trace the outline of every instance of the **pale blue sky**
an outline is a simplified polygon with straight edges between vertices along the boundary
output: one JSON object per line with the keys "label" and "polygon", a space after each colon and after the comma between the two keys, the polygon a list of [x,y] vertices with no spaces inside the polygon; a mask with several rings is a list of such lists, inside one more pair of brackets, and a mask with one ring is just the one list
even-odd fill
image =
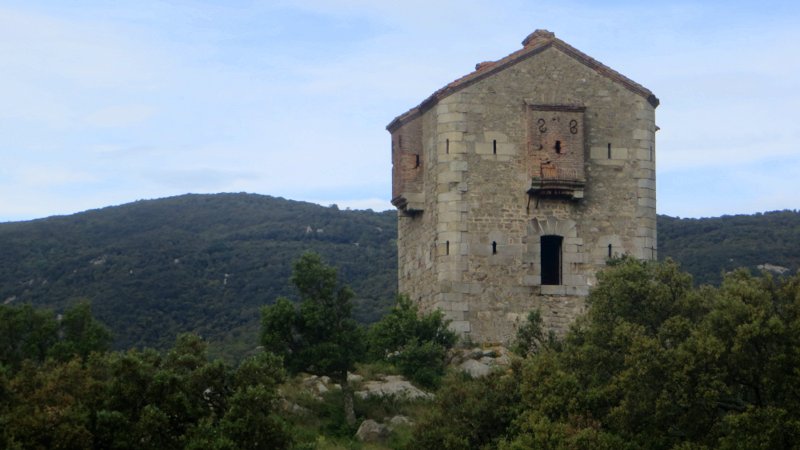
{"label": "pale blue sky", "polygon": [[390,209],[390,147],[386,124],[445,84],[471,71],[477,62],[498,59],[520,48],[521,39],[541,27],[652,90],[662,100],[657,112],[658,213],[692,218],[800,207],[800,119],[800,9],[794,1],[737,2],[472,0],[448,1],[309,0],[281,1],[69,1],[3,0],[0,11],[0,221],[23,220],[184,193],[251,192],[357,208]]}

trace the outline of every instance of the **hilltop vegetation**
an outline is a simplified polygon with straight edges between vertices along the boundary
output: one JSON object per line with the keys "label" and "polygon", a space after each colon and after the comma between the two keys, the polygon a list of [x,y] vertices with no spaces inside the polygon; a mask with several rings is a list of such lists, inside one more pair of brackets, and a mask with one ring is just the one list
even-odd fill
{"label": "hilltop vegetation", "polygon": [[[81,303],[58,318],[50,311],[35,309],[29,305],[0,307],[0,449],[47,448],[82,449],[253,449],[318,448],[325,435],[350,442],[357,427],[356,412],[362,417],[396,411],[403,399],[370,400],[365,392],[356,403],[350,380],[358,386],[361,378],[352,374],[358,362],[365,362],[368,357],[383,370],[394,370],[391,355],[403,352],[411,345],[435,350],[437,366],[443,367],[445,354],[456,338],[438,312],[419,316],[408,301],[401,301],[392,312],[367,330],[351,318],[352,291],[338,280],[336,269],[324,264],[318,254],[305,253],[294,264],[291,281],[301,293],[302,301],[298,306],[284,300],[263,309],[262,347],[235,368],[218,359],[209,360],[205,342],[194,334],[180,334],[172,350],[163,353],[151,349],[108,352],[109,332],[92,317],[88,303]],[[323,377],[309,377],[318,387],[316,392],[287,383],[286,371],[303,381],[310,372]],[[329,408],[339,402],[344,407],[334,414]],[[414,359],[427,363],[431,353]],[[330,392],[324,399],[319,395]]]}
{"label": "hilltop vegetation", "polygon": [[739,215],[697,219],[683,219],[664,216],[658,216],[659,258],[663,259],[669,257],[680,263],[683,269],[693,275],[696,284],[718,284],[721,280],[721,274],[742,267],[747,268],[755,272],[759,270],[758,266],[768,264],[785,268],[787,275],[796,273],[800,268],[800,212],[786,210],[748,215]]}
{"label": "hilltop vegetation", "polygon": [[[289,282],[291,262],[310,249],[338,268],[340,277],[355,291],[353,317],[363,324],[376,321],[393,305],[396,286],[396,213],[347,210],[253,194],[220,194],[212,195],[189,195],[144,201],[71,215],[24,222],[0,223],[0,302],[11,305],[28,303],[62,312],[82,299],[91,301],[95,315],[112,330],[116,350],[143,346],[167,349],[180,332],[196,332],[209,342],[210,353],[233,362],[250,353],[257,339],[259,323],[258,309],[282,296],[297,301],[299,295]],[[695,284],[718,283],[722,272],[742,266],[758,273],[757,266],[767,263],[787,268],[790,275],[800,269],[800,212],[782,211],[754,215],[699,219],[658,217],[659,257],[676,259],[694,278]]]}
{"label": "hilltop vegetation", "polygon": [[134,203],[37,221],[0,224],[0,301],[9,304],[29,303],[61,311],[80,299],[90,299],[96,316],[114,332],[116,349],[143,347],[168,348],[177,334],[191,330],[210,342],[212,354],[240,357],[252,349],[258,333],[258,309],[282,296],[297,298],[289,282],[292,261],[305,251],[313,250],[337,265],[341,277],[355,291],[354,316],[363,323],[375,321],[391,306],[396,291],[396,220],[394,212],[350,211],[265,196],[241,194],[189,195]]}
{"label": "hilltop vegetation", "polygon": [[[0,448],[234,449],[243,448],[486,449],[796,449],[800,429],[800,274],[785,278],[753,276],[741,270],[726,274],[720,287],[695,287],[675,263],[642,262],[626,258],[612,261],[588,298],[589,311],[574,323],[562,341],[543,334],[533,313],[510,361],[478,379],[451,366],[434,397],[354,396],[352,426],[342,410],[346,382],[363,389],[361,375],[348,376],[341,384],[309,390],[310,383],[320,385],[325,377],[285,376],[301,366],[321,374],[327,371],[313,360],[333,362],[342,350],[332,332],[330,341],[309,323],[346,321],[347,290],[337,282],[328,269],[308,260],[295,264],[294,284],[321,287],[315,292],[305,290],[302,304],[264,307],[264,319],[284,310],[298,314],[292,324],[265,320],[261,336],[266,349],[282,340],[295,341],[276,349],[307,347],[315,356],[298,365],[261,349],[235,367],[206,357],[204,341],[193,335],[181,335],[169,352],[146,350],[104,351],[106,334],[84,304],[67,312],[63,321],[30,307],[1,307],[0,349],[38,348],[40,352],[0,352]],[[396,373],[397,355],[414,354],[408,349],[435,346],[446,325],[436,315],[420,317],[402,300],[389,315],[366,330],[349,322],[348,327],[366,335],[364,352],[353,356],[360,361],[379,354],[377,362],[355,366],[361,374]],[[368,420],[399,424],[373,436],[374,443],[365,444],[354,438],[356,424]],[[344,315],[317,314],[329,306]],[[419,366],[428,356],[418,353],[412,356]],[[449,354],[446,343],[436,354]],[[335,301],[329,294],[346,293]]]}
{"label": "hilltop vegetation", "polygon": [[536,449],[796,449],[800,433],[800,319],[800,274],[784,280],[768,276],[755,277],[741,270],[726,275],[720,287],[693,287],[689,276],[672,263],[647,263],[626,259],[617,261],[600,276],[598,286],[590,293],[588,313],[576,321],[563,341],[540,340],[537,351],[514,364],[510,373],[499,372],[480,380],[452,380],[438,393],[435,408],[416,428],[411,448],[459,449],[464,448]]}

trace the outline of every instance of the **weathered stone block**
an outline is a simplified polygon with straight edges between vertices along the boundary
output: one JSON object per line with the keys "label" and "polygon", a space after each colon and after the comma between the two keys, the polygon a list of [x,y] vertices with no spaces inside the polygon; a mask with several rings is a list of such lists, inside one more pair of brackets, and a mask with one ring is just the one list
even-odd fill
{"label": "weathered stone block", "polygon": [[648,129],[637,129],[633,130],[633,139],[639,139],[649,141],[653,139],[653,132]]}
{"label": "weathered stone block", "polygon": [[454,161],[450,163],[450,170],[453,171],[467,171],[468,169],[468,165],[467,161]]}
{"label": "weathered stone block", "polygon": [[464,113],[449,112],[442,114],[438,115],[438,122],[444,124],[454,122],[460,122],[465,120],[466,116]]}
{"label": "weathered stone block", "polygon": [[566,295],[566,290],[564,285],[541,285],[541,295]]}
{"label": "weathered stone block", "polygon": [[629,149],[627,148],[617,148],[612,146],[611,151],[611,159],[620,160],[624,160],[629,158]]}
{"label": "weathered stone block", "polygon": [[452,320],[449,325],[448,328],[453,331],[459,334],[469,333],[471,330],[470,322],[462,320]]}
{"label": "weathered stone block", "polygon": [[637,179],[637,184],[640,188],[644,188],[649,189],[653,191],[655,191],[656,187],[655,180],[651,179],[639,179],[638,181]]}

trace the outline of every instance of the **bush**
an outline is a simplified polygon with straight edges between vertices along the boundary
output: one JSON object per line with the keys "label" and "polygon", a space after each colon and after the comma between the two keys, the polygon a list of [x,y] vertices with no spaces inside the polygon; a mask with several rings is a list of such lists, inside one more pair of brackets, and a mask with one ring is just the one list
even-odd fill
{"label": "bush", "polygon": [[526,322],[518,329],[515,340],[511,348],[514,353],[524,357],[534,354],[545,348],[556,348],[558,344],[557,338],[552,330],[547,333],[543,331],[541,313],[537,310],[529,312]]}
{"label": "bush", "polygon": [[435,387],[444,373],[446,351],[454,345],[457,339],[456,334],[447,329],[449,322],[444,319],[440,311],[420,315],[417,307],[407,297],[398,296],[397,303],[390,313],[370,328],[368,334],[368,356],[374,361],[386,361],[396,365],[404,376],[426,387]]}
{"label": "bush", "polygon": [[464,374],[452,374],[445,378],[442,387],[437,394],[433,409],[420,420],[415,427],[408,449],[437,449],[442,450],[490,447],[494,448],[497,442],[504,437],[517,414],[520,396],[516,378],[500,372],[495,372],[483,378],[473,379]]}

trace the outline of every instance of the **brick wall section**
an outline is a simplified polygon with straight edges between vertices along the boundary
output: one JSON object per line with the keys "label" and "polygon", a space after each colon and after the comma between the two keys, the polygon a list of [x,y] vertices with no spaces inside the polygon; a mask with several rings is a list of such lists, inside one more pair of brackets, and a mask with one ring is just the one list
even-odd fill
{"label": "brick wall section", "polygon": [[[642,259],[656,258],[655,153],[654,97],[642,94],[553,45],[532,56],[441,97],[411,120],[394,127],[393,137],[410,125],[416,126],[424,158],[416,174],[408,171],[404,161],[394,159],[393,187],[419,193],[421,214],[398,213],[399,289],[426,309],[439,308],[452,320],[451,328],[477,342],[508,342],[530,310],[540,309],[547,327],[561,334],[585,308],[584,299],[596,281],[596,272],[605,266],[610,247],[614,255],[629,254]],[[532,169],[543,157],[556,158],[586,178],[584,198],[529,197]],[[561,126],[563,154],[554,154],[554,135],[538,138],[530,128],[539,121],[530,105],[578,105],[582,110],[562,111],[561,121],[582,120],[581,135]],[[541,235],[562,235],[562,285],[541,285]],[[549,139],[540,151],[536,140]]]}
{"label": "brick wall section", "polygon": [[529,166],[529,175],[533,177],[581,180],[585,180],[584,167],[584,107],[565,107],[560,108],[556,105],[538,105],[532,104],[527,107],[527,123],[528,139],[527,146]]}
{"label": "brick wall section", "polygon": [[404,124],[392,132],[392,161],[393,165],[392,184],[392,192],[393,204],[411,209],[421,209],[423,202],[421,195],[423,191],[423,180],[426,163],[422,140],[422,120],[418,118]]}

